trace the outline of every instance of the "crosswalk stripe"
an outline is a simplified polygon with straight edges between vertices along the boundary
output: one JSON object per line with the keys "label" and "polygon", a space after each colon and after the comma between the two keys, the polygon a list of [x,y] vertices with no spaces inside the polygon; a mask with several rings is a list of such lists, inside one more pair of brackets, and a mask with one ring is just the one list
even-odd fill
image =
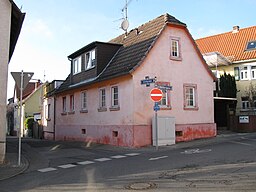
{"label": "crosswalk stripe", "polygon": [[77,164],[82,165],[86,165],[96,163],[92,161],[83,161],[81,162],[77,162]]}
{"label": "crosswalk stripe", "polygon": [[57,169],[56,168],[48,167],[49,168],[39,169],[38,170],[38,171],[43,173],[44,172],[56,171]]}
{"label": "crosswalk stripe", "polygon": [[93,159],[96,161],[102,162],[112,160],[109,158],[101,158],[97,159]]}
{"label": "crosswalk stripe", "polygon": [[67,165],[63,165],[57,166],[64,169],[75,167],[78,165],[70,164],[65,164]]}
{"label": "crosswalk stripe", "polygon": [[136,156],[140,154],[141,153],[131,153],[127,154],[124,155],[128,156]]}
{"label": "crosswalk stripe", "polygon": [[111,158],[115,159],[119,159],[127,157],[128,156],[121,155],[117,155],[115,156],[111,156]]}

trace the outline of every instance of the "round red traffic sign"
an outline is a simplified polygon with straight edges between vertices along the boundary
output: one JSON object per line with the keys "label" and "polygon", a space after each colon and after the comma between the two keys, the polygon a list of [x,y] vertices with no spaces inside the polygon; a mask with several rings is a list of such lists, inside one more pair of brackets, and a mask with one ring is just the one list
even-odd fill
{"label": "round red traffic sign", "polygon": [[150,93],[151,97],[151,98],[154,102],[158,102],[162,100],[162,96],[163,94],[161,90],[157,88],[153,88],[155,89],[152,89]]}

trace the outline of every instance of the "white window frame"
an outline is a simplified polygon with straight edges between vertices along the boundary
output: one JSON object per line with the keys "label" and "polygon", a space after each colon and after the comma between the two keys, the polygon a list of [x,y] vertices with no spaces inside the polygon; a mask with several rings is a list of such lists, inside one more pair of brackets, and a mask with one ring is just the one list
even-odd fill
{"label": "white window frame", "polygon": [[193,84],[185,84],[184,87],[184,109],[190,109],[195,110],[195,109],[197,110],[198,109],[197,92],[197,85]]}
{"label": "white window frame", "polygon": [[95,52],[96,50],[94,49],[86,53],[85,54],[85,70],[91,69],[91,68],[95,67],[95,61],[96,57]]}
{"label": "white window frame", "polygon": [[111,107],[119,107],[119,90],[118,86],[112,86],[111,89]]}
{"label": "white window frame", "polygon": [[82,60],[80,55],[79,57],[78,57],[74,59],[73,60],[73,74],[76,74],[81,72],[81,62]]}
{"label": "white window frame", "polygon": [[101,109],[102,108],[106,108],[106,89],[104,88],[100,88],[99,91],[99,108]]}
{"label": "white window frame", "polygon": [[241,106],[242,110],[248,110],[250,108],[250,104],[249,101],[241,101]]}
{"label": "white window frame", "polygon": [[171,57],[177,57],[178,59],[179,55],[179,41],[175,39],[172,39],[171,42]]}
{"label": "white window frame", "polygon": [[[249,66],[244,66],[242,68],[241,66],[240,73],[240,80],[248,80],[249,78]],[[246,67],[246,69],[244,68]]]}
{"label": "white window frame", "polygon": [[256,66],[251,66],[251,77],[252,79],[256,79]]}
{"label": "white window frame", "polygon": [[170,37],[170,59],[177,60],[181,60],[181,51],[180,38],[178,37]]}
{"label": "white window frame", "polygon": [[81,110],[86,110],[87,108],[87,91],[82,91],[81,94]]}

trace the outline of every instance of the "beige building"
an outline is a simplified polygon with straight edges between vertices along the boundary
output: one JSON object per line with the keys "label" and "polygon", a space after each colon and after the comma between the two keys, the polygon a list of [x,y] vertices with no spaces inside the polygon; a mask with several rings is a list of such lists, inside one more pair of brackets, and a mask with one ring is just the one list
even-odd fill
{"label": "beige building", "polygon": [[0,0],[0,57],[0,90],[1,88],[0,97],[0,112],[1,110],[0,117],[0,164],[4,161],[5,156],[6,140],[6,113],[7,91],[8,67],[9,62],[13,53],[16,43],[17,42],[22,25],[26,13],[22,13],[12,0]]}
{"label": "beige building", "polygon": [[232,31],[203,38],[196,40],[196,42],[207,63],[212,70],[218,78],[225,72],[228,74],[235,76],[237,88],[237,108],[236,110],[237,114],[248,112],[252,109],[256,108],[256,26],[245,28],[240,29],[239,26],[234,26]]}

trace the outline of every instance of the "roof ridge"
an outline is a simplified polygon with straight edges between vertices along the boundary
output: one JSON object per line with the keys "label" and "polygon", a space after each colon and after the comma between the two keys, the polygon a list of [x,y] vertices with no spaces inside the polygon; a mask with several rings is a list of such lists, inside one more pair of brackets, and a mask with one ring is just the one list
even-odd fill
{"label": "roof ridge", "polygon": [[[196,41],[205,39],[210,38],[217,36],[226,35],[224,34],[232,33],[232,29],[231,31],[219,33],[220,34],[216,34],[204,37],[196,39],[194,40]],[[240,28],[238,33],[241,31],[248,30],[248,29],[256,27],[256,25],[254,26],[247,27],[243,28]]]}

